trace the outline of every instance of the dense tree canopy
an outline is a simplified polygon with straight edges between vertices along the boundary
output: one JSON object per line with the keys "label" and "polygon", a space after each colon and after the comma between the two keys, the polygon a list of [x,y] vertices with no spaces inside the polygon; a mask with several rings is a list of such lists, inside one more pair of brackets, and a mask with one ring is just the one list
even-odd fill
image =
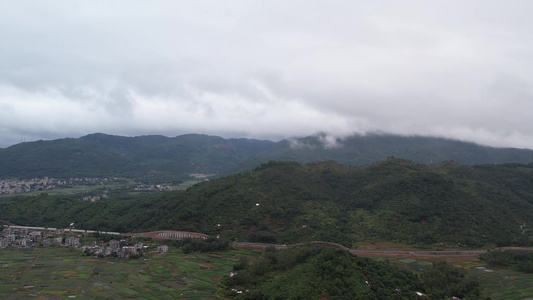
{"label": "dense tree canopy", "polygon": [[94,203],[80,201],[78,197],[41,195],[28,197],[0,198],[0,219],[23,225],[63,227],[74,221],[78,228],[126,232],[169,229],[195,231],[231,239],[286,243],[320,240],[340,243],[349,247],[356,247],[358,241],[384,240],[415,244],[449,243],[475,247],[491,245],[528,245],[532,244],[530,227],[533,221],[533,165],[518,164],[466,166],[451,162],[428,166],[394,158],[390,158],[372,165],[358,168],[346,167],[333,162],[327,162],[303,165],[293,162],[269,162],[253,170],[198,184],[185,191],[163,193],[148,198],[102,201]]}
{"label": "dense tree canopy", "polygon": [[387,262],[381,262],[367,258],[358,257],[341,250],[325,249],[317,247],[305,246],[284,250],[267,249],[260,258],[254,260],[242,259],[235,264],[234,272],[223,278],[220,284],[226,295],[238,299],[319,299],[323,297],[329,299],[419,299],[418,294],[427,294],[427,299],[443,299],[451,297],[479,296],[479,283],[467,277],[461,270],[442,262],[436,264],[420,277],[391,265]]}

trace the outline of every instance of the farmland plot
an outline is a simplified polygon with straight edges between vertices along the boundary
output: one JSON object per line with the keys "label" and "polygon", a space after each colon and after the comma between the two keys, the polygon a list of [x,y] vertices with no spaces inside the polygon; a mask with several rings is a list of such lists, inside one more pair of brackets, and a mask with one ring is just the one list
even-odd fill
{"label": "farmland plot", "polygon": [[234,251],[212,254],[206,253],[185,255],[176,251],[161,255],[154,252],[146,253],[142,258],[134,260],[111,258],[98,258],[83,256],[81,250],[66,248],[44,248],[28,249],[9,248],[0,250],[0,299],[18,299],[33,296],[38,299],[87,298],[132,298],[155,299],[174,299],[178,298],[193,299],[208,298],[217,295],[216,282],[231,270],[233,265],[243,251]]}

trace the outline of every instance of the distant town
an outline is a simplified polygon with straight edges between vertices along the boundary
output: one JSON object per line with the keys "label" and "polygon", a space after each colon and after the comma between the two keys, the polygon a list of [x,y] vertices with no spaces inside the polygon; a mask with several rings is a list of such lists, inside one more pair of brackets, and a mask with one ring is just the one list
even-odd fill
{"label": "distant town", "polygon": [[[45,177],[43,178],[37,178],[17,180],[4,180],[0,181],[0,195],[13,195],[32,192],[35,191],[49,191],[79,185],[99,185],[104,186],[122,184],[126,182],[126,179],[116,178],[78,178],[60,179]],[[138,184],[132,189],[135,191],[173,191],[172,187],[168,184],[154,184],[148,185],[142,184]],[[94,196],[86,196],[80,200],[93,202],[106,199],[109,197],[105,194]]]}
{"label": "distant town", "polygon": [[60,179],[45,177],[43,178],[37,178],[17,180],[4,180],[0,181],[0,195],[11,195],[31,192],[34,191],[47,191],[74,185],[108,185],[120,183],[123,181],[117,178],[110,179],[106,178],[78,178]]}

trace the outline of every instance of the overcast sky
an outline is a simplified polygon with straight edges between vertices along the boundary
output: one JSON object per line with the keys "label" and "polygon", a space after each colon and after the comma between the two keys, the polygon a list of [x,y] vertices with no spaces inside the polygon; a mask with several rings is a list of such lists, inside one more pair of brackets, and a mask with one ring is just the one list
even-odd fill
{"label": "overcast sky", "polygon": [[349,1],[218,1],[6,1],[0,0],[0,148],[24,141],[76,137],[97,132],[129,136],[160,134],[172,137],[187,133],[202,133],[227,137],[243,137],[275,140],[324,132],[337,136],[370,132],[427,135],[454,138],[494,146],[533,148],[533,1],[515,1]]}

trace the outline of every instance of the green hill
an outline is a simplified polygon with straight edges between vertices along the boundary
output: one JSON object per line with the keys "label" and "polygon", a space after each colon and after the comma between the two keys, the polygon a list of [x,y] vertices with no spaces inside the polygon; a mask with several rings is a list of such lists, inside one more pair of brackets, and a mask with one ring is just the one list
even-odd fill
{"label": "green hill", "polygon": [[251,261],[246,258],[241,258],[234,267],[233,276],[224,276],[219,285],[222,289],[221,294],[238,300],[251,299],[358,299],[362,300],[375,299],[451,299],[456,296],[467,299],[478,299],[481,290],[478,282],[466,276],[465,272],[443,262],[436,263],[419,277],[408,271],[399,269],[386,262],[380,262],[373,259],[354,256],[345,251],[312,247],[306,247],[281,250],[269,249],[264,252],[262,257]]}
{"label": "green hill", "polygon": [[131,177],[139,176],[147,172],[144,167],[114,153],[109,152],[87,144],[79,139],[74,139],[68,138],[51,141],[40,141],[18,144],[5,149],[0,149],[0,178],[26,178],[43,177],[47,176],[64,178],[75,177],[94,177],[117,176],[127,174]]}
{"label": "green hill", "polygon": [[468,166],[450,162],[434,165],[417,164],[403,159],[389,158],[365,167],[346,167],[334,162],[326,162],[303,165],[293,162],[271,162],[261,165],[253,170],[198,184],[185,191],[169,192],[151,198],[89,203],[44,195],[33,197],[17,197],[0,202],[0,219],[26,225],[62,227],[73,221],[80,228],[117,231],[144,231],[160,229],[189,230],[241,240],[288,243],[321,240],[340,243],[353,248],[360,241],[393,241],[415,244],[432,244],[441,243],[479,247],[487,245],[531,245],[531,228],[533,221],[533,164],[476,165]]}
{"label": "green hill", "polygon": [[188,178],[191,173],[209,174],[213,176],[222,176],[253,169],[258,165],[272,160],[305,163],[332,160],[347,166],[362,166],[371,164],[391,156],[399,157],[423,164],[435,164],[450,160],[469,165],[477,164],[532,163],[533,151],[525,149],[499,148],[488,147],[475,144],[439,138],[425,137],[412,137],[382,134],[358,135],[337,139],[320,134],[299,139],[276,142],[250,139],[225,139],[220,137],[195,134],[183,135],[171,138],[162,136],[123,137],[97,133],[74,139],[63,139],[48,141],[26,142],[0,150],[0,178],[17,178],[24,179],[47,176],[59,178],[82,177],[133,177],[146,181],[154,178],[160,182],[177,181]]}
{"label": "green hill", "polygon": [[384,134],[354,135],[342,138],[333,138],[323,134],[318,134],[313,136],[292,140],[281,141],[274,147],[262,153],[256,157],[251,157],[240,166],[240,170],[250,169],[261,163],[273,160],[282,161],[294,161],[305,163],[332,160],[348,166],[361,166],[371,164],[384,159],[390,156],[399,157],[416,162],[426,164],[435,164],[451,160],[464,164],[472,165],[477,164],[532,163],[533,150],[526,149],[500,148],[489,147],[467,142],[433,137],[409,136],[403,136]]}
{"label": "green hill", "polygon": [[173,138],[158,136],[124,137],[100,134],[93,134],[77,139],[65,139],[22,143],[0,150],[0,178],[23,178],[42,177],[46,176],[63,178],[76,177],[100,177],[105,176],[128,177],[140,177],[155,176],[172,179],[188,177],[190,173],[220,174],[226,174],[240,162],[272,146],[274,142],[249,139],[224,139],[220,137],[201,135],[184,135]]}

